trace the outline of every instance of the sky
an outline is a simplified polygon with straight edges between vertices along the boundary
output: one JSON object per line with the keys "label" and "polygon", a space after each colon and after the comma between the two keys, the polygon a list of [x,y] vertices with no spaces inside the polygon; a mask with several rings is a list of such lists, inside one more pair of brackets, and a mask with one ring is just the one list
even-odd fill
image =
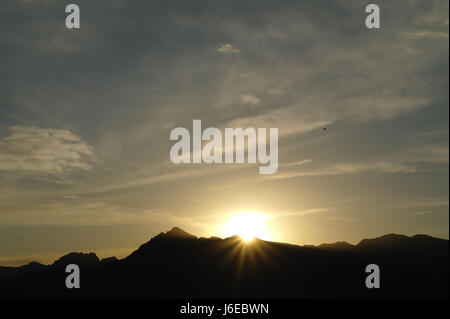
{"label": "sky", "polygon": [[[76,1],[81,10],[81,29],[66,29],[65,2],[53,0],[2,0],[0,8],[0,265],[14,265],[36,260],[47,263],[70,251],[94,251],[100,256],[124,256],[159,233],[177,226],[198,236],[223,236],[223,225],[236,214],[251,212],[263,213],[270,239],[302,245],[341,241],[355,242],[389,233],[412,235],[419,233],[449,239],[449,3],[445,0],[374,1],[381,7],[381,29],[366,29],[365,1],[276,1],[270,0],[136,1]],[[178,126],[192,130],[193,119],[201,119],[203,127],[279,128],[279,168],[274,175],[259,175],[258,164],[175,164],[170,161],[170,131]]]}

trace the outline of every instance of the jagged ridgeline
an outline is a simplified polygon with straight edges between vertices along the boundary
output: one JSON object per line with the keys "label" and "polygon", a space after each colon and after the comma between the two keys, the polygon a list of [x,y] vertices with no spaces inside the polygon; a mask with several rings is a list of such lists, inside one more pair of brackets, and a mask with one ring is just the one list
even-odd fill
{"label": "jagged ridgeline", "polygon": [[[169,231],[157,235],[121,261],[115,257],[100,259],[93,253],[73,253],[63,256],[50,265],[43,265],[35,262],[19,267],[0,267],[0,298],[30,297],[49,298],[228,298],[236,297],[275,298],[369,298],[448,297],[448,241],[423,235],[410,237],[392,234],[373,239],[364,239],[357,245],[341,242],[316,246],[298,246],[255,239],[250,243],[246,243],[236,236],[223,239],[215,237],[209,238],[198,238],[176,227]],[[380,266],[381,272],[381,289],[367,289],[364,283],[366,277],[365,266],[374,263]],[[65,285],[65,267],[69,264],[77,264],[81,271],[81,289],[67,289]]]}

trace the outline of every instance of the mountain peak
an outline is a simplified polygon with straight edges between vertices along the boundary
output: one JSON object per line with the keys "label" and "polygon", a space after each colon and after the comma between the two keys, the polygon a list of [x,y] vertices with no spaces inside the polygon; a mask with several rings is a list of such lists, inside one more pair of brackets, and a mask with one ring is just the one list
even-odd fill
{"label": "mountain peak", "polygon": [[170,237],[173,238],[197,238],[197,237],[185,231],[178,227],[173,227],[171,230],[166,232],[165,234]]}
{"label": "mountain peak", "polygon": [[73,252],[68,254],[61,257],[53,263],[53,266],[59,266],[64,267],[68,264],[87,265],[94,265],[98,263],[99,259],[95,253],[81,253]]}
{"label": "mountain peak", "polygon": [[364,239],[357,244],[358,247],[391,247],[407,243],[409,238],[409,237],[404,235],[394,234],[391,233],[380,237],[369,239]]}

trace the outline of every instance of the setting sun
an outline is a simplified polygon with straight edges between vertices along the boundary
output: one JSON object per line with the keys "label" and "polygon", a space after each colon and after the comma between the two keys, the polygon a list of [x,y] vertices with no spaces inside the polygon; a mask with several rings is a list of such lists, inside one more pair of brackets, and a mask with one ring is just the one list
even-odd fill
{"label": "setting sun", "polygon": [[234,215],[229,220],[225,225],[223,229],[223,235],[226,237],[237,235],[241,237],[246,242],[250,241],[256,237],[257,238],[268,240],[270,239],[270,235],[268,230],[265,224],[267,218],[264,214],[256,212],[247,212]]}

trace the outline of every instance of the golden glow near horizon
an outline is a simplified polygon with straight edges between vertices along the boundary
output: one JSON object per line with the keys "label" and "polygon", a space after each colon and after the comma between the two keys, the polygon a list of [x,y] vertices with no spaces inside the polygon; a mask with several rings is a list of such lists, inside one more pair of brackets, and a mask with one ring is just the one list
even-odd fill
{"label": "golden glow near horizon", "polygon": [[266,240],[270,240],[270,234],[266,225],[266,222],[268,218],[267,216],[261,213],[257,212],[246,212],[233,215],[226,223],[223,227],[223,236],[228,237],[236,235],[240,236],[244,241],[248,242],[255,238],[258,238]]}
{"label": "golden glow near horizon", "polygon": [[[204,10],[186,10],[186,1],[141,1],[138,6],[122,0],[113,11],[104,3],[86,8],[81,29],[63,32],[65,13],[59,2],[0,1],[1,70],[9,79],[0,83],[0,265],[37,261],[50,262],[71,251],[96,252],[107,250],[103,256],[122,256],[175,225],[200,238],[239,236],[300,245],[315,245],[345,241],[353,243],[391,233],[413,235],[421,233],[449,239],[449,91],[445,84],[449,78],[449,1],[436,0],[424,6],[420,1],[385,1],[385,13],[380,30],[367,30],[363,20],[367,15],[358,1],[342,1],[328,8],[320,1],[278,1],[276,5],[258,5],[258,10],[246,10],[230,1],[222,1]],[[121,27],[121,32],[113,32],[96,17],[107,13],[108,19]],[[278,128],[278,152],[272,151],[270,128]],[[187,161],[175,165],[170,152],[181,140],[178,159]],[[152,17],[151,27],[137,30],[137,26],[148,25],[146,13],[157,9],[158,14]],[[259,168],[279,168],[271,175],[259,175]],[[171,41],[155,35],[155,30],[170,35]],[[170,136],[178,127],[180,135],[171,141]],[[16,17],[26,17],[26,23],[18,23]],[[330,23],[322,21],[325,13]]]}

